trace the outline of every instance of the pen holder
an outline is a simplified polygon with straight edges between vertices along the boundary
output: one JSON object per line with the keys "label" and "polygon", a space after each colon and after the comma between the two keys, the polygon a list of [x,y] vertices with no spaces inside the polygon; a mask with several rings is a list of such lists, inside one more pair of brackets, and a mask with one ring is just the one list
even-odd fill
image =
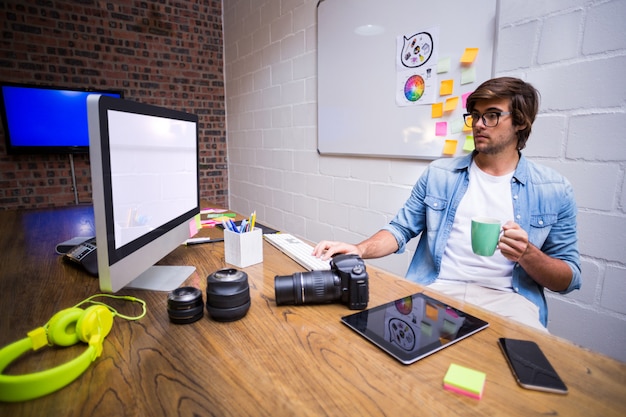
{"label": "pen holder", "polygon": [[259,263],[263,261],[263,248],[262,229],[255,228],[251,231],[243,233],[238,233],[225,229],[224,233],[225,262],[242,268]]}

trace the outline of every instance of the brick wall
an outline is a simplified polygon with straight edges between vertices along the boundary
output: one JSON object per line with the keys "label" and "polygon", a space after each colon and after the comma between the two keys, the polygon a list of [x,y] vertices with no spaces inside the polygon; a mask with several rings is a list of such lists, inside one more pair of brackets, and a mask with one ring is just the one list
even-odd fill
{"label": "brick wall", "polygon": [[[200,152],[200,196],[221,205],[227,205],[228,184],[223,64],[222,4],[220,0],[128,0],[124,1],[0,0],[0,79],[6,81],[76,88],[98,88],[122,90],[126,99],[135,100],[197,114],[199,118]],[[0,135],[0,209],[35,208],[75,204],[75,194],[70,173],[72,162],[76,173],[76,192],[80,203],[91,203],[91,181],[88,155],[80,154],[71,157],[67,154],[37,155],[7,155],[3,128]]]}

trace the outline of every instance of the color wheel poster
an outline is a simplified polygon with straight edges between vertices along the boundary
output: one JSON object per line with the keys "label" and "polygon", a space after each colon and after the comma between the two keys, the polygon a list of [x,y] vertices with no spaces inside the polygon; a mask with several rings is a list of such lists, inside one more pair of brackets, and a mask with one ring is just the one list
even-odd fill
{"label": "color wheel poster", "polygon": [[407,106],[427,104],[433,104],[436,100],[437,73],[436,66],[438,61],[437,54],[437,48],[439,43],[438,34],[438,28],[432,28],[427,30],[397,37],[396,70],[396,103],[400,106]]}

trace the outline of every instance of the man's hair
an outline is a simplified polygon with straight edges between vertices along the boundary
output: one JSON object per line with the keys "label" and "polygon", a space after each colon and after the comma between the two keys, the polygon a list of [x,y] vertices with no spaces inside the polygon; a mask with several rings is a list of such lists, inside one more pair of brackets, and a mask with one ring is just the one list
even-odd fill
{"label": "man's hair", "polygon": [[514,126],[523,126],[525,127],[517,132],[518,140],[518,151],[524,148],[531,132],[531,128],[538,110],[539,102],[539,93],[532,85],[517,78],[509,77],[502,77],[488,80],[480,85],[475,91],[468,96],[466,107],[468,112],[472,112],[478,100],[503,99],[510,99],[511,106],[510,110],[513,123]]}

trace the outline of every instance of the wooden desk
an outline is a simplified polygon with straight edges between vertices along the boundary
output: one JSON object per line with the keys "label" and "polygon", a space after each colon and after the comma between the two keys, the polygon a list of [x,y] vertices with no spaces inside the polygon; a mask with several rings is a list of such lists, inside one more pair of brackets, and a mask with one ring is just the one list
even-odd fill
{"label": "wooden desk", "polygon": [[[112,332],[105,340],[103,354],[74,383],[48,396],[23,403],[0,403],[0,416],[58,415],[79,416],[157,416],[165,415],[266,416],[334,416],[497,415],[626,416],[626,365],[553,336],[547,336],[471,306],[451,303],[490,322],[490,328],[407,367],[402,365],[340,323],[340,317],[351,312],[343,305],[275,306],[273,277],[303,270],[299,266],[265,242],[263,263],[245,269],[250,278],[252,305],[247,315],[240,321],[219,324],[206,317],[188,326],[169,323],[165,293],[130,290],[120,291],[147,300],[148,314],[136,323],[116,318]],[[0,212],[0,315],[0,347],[24,337],[26,332],[44,324],[53,314],[99,292],[97,280],[63,262],[53,251],[56,243],[74,236],[94,234],[91,208],[79,207],[44,211]],[[536,340],[571,389],[567,396],[529,391],[517,386],[495,341],[501,336]],[[225,266],[222,242],[179,248],[163,260],[164,264],[195,265],[198,271],[186,282],[205,291],[207,275]],[[451,362],[486,371],[487,379],[483,400],[475,400],[442,389],[442,379]],[[420,291],[419,286],[370,266],[370,307]],[[58,349],[45,348],[11,365],[7,373],[16,374],[39,371],[67,361],[84,351],[84,345]],[[126,314],[136,314],[139,309],[136,305],[113,303]]]}

